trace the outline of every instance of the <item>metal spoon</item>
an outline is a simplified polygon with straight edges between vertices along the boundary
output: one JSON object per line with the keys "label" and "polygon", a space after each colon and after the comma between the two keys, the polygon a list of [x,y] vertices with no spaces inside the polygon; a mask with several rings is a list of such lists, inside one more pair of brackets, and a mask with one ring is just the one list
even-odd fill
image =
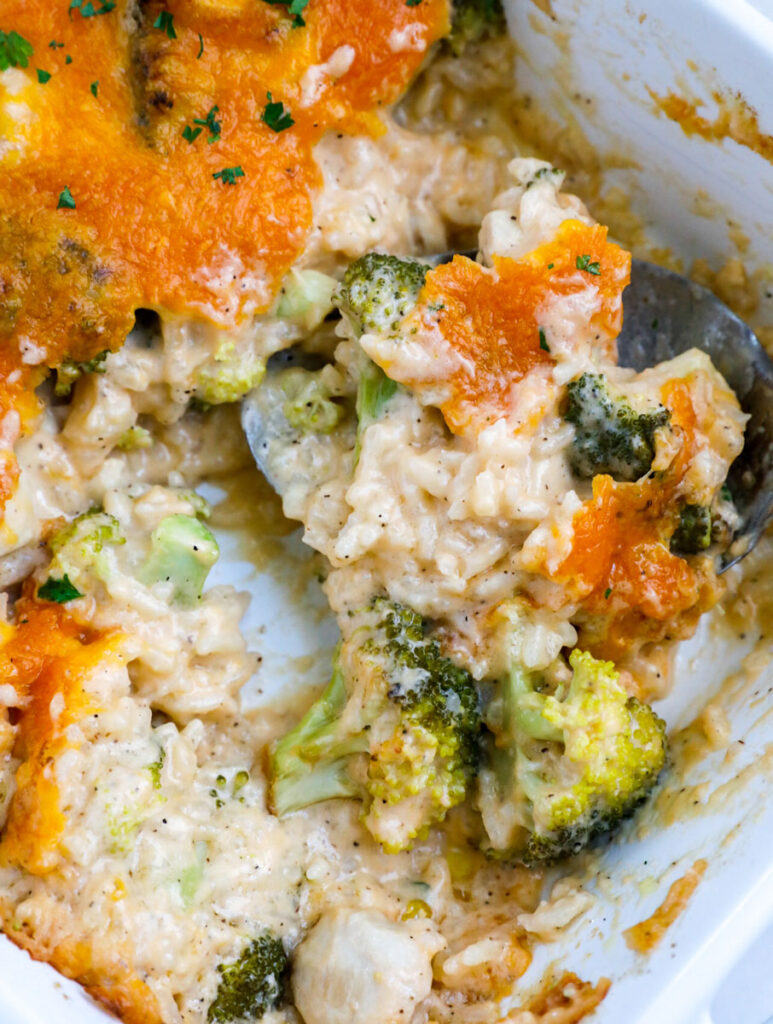
{"label": "metal spoon", "polygon": [[[672,358],[693,347],[704,350],[736,394],[744,411],[751,415],[746,428],[744,449],[732,466],[727,482],[742,521],[728,549],[722,554],[720,572],[724,572],[753,549],[773,516],[773,364],[749,327],[726,307],[713,293],[678,274],[646,262],[633,259],[631,283],[623,294],[623,328],[618,340],[619,364],[640,370]],[[260,406],[260,389],[243,401],[242,426],[259,468],[270,477],[268,411]],[[268,370],[304,360],[301,352],[294,357],[291,352],[272,355]],[[451,260],[453,252],[426,259],[433,265]],[[475,251],[462,254],[475,258]]]}
{"label": "metal spoon", "polygon": [[727,570],[753,549],[773,516],[773,364],[750,328],[710,291],[678,274],[634,258],[630,284],[623,294],[623,327],[618,339],[619,363],[640,370],[672,358],[693,347],[704,350],[736,394],[743,410],[751,416],[746,427],[744,448],[731,467],[727,482],[742,521],[730,546],[722,557],[720,572]]}

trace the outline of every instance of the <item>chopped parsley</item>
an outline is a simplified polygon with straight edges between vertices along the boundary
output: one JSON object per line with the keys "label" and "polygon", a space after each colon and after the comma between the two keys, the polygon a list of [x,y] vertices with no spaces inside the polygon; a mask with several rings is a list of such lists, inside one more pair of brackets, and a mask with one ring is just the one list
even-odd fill
{"label": "chopped parsley", "polygon": [[222,125],[216,118],[219,108],[214,105],[209,111],[204,118],[193,118],[193,124],[199,127],[185,126],[182,132],[183,138],[190,144],[194,142],[202,132],[203,128],[207,128],[209,132],[208,143],[212,144],[221,136]]}
{"label": "chopped parsley", "polygon": [[197,54],[197,59],[200,59],[203,54],[204,50],[204,46],[203,37],[201,33],[198,34],[199,42],[199,50]]}
{"label": "chopped parsley", "polygon": [[39,84],[45,84],[49,81],[51,77],[51,73],[37,67],[36,71]]}
{"label": "chopped parsley", "polygon": [[20,67],[27,68],[29,59],[35,50],[30,42],[14,31],[7,33],[0,31],[0,71],[4,71],[11,67]]}
{"label": "chopped parsley", "polygon": [[278,5],[287,7],[289,14],[293,15],[292,28],[302,27],[306,24],[302,14],[308,5],[309,0],[263,0],[270,5]]}
{"label": "chopped parsley", "polygon": [[576,258],[576,265],[577,269],[588,272],[590,274],[597,276],[601,274],[601,271],[599,262],[591,262],[591,256],[588,254],[584,254]]}
{"label": "chopped parsley", "polygon": [[44,584],[39,587],[36,595],[44,600],[60,604],[66,603],[72,600],[83,596],[72,583],[66,573],[61,579],[49,577]]}
{"label": "chopped parsley", "polygon": [[58,48],[63,48],[65,43],[54,40],[52,40],[48,43],[48,47],[54,50]]}
{"label": "chopped parsley", "polygon": [[199,118],[194,118],[193,123],[203,128],[206,127],[210,134],[208,139],[208,143],[213,144],[221,134],[222,125],[215,117],[219,110],[218,106],[213,106],[203,119]]}
{"label": "chopped parsley", "polygon": [[98,79],[90,84],[90,90],[93,96],[97,99],[98,93],[99,83]]}
{"label": "chopped parsley", "polygon": [[422,0],[405,0],[405,5],[409,7],[413,7],[417,6],[421,4]]}
{"label": "chopped parsley", "polygon": [[553,269],[554,267],[554,263],[551,263],[547,264],[547,269]]}
{"label": "chopped parsley", "polygon": [[223,168],[221,171],[213,173],[212,177],[215,179],[221,179],[223,184],[232,185],[236,185],[236,179],[245,176],[244,172],[241,166]]}
{"label": "chopped parsley", "polygon": [[261,118],[268,127],[276,133],[279,133],[289,128],[295,123],[288,109],[286,109],[281,101],[274,102],[270,91],[267,95],[268,102],[264,110]]}
{"label": "chopped parsley", "polygon": [[611,595],[612,591],[612,587],[607,587],[604,593],[604,598],[608,600]]}
{"label": "chopped parsley", "polygon": [[69,186],[65,186],[58,198],[57,209],[76,209],[76,204],[71,192]]}
{"label": "chopped parsley", "polygon": [[72,10],[78,10],[83,18],[89,18],[106,14],[112,11],[116,6],[115,0],[104,0],[98,7],[90,0],[70,0],[70,4],[68,10],[69,16],[72,17]]}
{"label": "chopped parsley", "polygon": [[65,63],[68,65],[72,63],[74,61],[73,60],[72,56],[68,54],[65,59]]}
{"label": "chopped parsley", "polygon": [[169,39],[176,39],[177,37],[173,22],[173,14],[168,11],[161,11],[157,17],[153,24],[153,28],[158,29],[165,33]]}
{"label": "chopped parsley", "polygon": [[546,340],[546,336],[543,328],[539,327],[539,345],[540,349],[544,351],[549,353],[550,349]]}

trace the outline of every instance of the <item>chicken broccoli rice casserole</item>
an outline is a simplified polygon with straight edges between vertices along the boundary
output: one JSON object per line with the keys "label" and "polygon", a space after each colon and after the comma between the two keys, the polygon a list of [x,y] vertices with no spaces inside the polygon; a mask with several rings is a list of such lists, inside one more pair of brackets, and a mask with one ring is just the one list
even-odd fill
{"label": "chicken broccoli rice casserole", "polygon": [[[520,155],[480,98],[508,48],[499,0],[3,0],[0,38],[0,925],[12,941],[75,980],[124,1021],[167,1024],[258,1021],[315,1024],[570,1024],[593,1014],[610,982],[558,973],[540,987],[519,985],[536,949],[585,912],[590,896],[569,877],[544,888],[545,868],[600,842],[647,799],[668,763],[667,734],[656,703],[668,691],[670,654],[723,594],[716,559],[739,522],[725,479],[744,442],[745,413],[709,358],[697,349],[638,373],[618,366],[616,345],[631,260],[547,161]],[[260,660],[239,631],[247,598],[231,586],[205,584],[219,553],[215,521],[198,485],[256,476],[245,430],[262,478],[307,546],[341,635],[324,688],[250,710],[239,695]]]}

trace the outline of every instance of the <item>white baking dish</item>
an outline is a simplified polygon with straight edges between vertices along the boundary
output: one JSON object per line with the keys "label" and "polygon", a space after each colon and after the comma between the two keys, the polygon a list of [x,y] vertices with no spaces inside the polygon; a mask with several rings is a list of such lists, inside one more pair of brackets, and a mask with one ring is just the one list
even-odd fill
{"label": "white baking dish", "polygon": [[[508,0],[510,25],[524,55],[518,74],[549,112],[578,119],[597,150],[625,157],[610,179],[623,186],[650,229],[688,263],[698,255],[716,263],[733,254],[728,237],[728,218],[738,223],[751,242],[745,260],[765,262],[773,252],[768,216],[773,207],[773,168],[757,155],[730,141],[719,145],[686,136],[678,126],[657,115],[646,87],[659,94],[687,89],[706,96],[716,85],[741,94],[759,113],[761,130],[773,133],[773,96],[770,92],[773,36],[773,1],[760,0],[755,7],[741,0],[552,0],[552,4]],[[591,979],[606,975],[613,980],[611,992],[593,1020],[607,1024],[762,1024],[765,1007],[743,1002],[744,992],[713,997],[743,952],[773,919],[773,807],[764,805],[765,770],[761,755],[773,738],[773,721],[765,716],[765,694],[773,679],[770,669],[757,680],[761,698],[729,699],[733,757],[722,749],[694,767],[685,785],[704,778],[712,792],[755,761],[763,765],[710,809],[697,809],[684,820],[665,828],[653,811],[637,821],[624,841],[607,849],[598,866],[602,874],[590,886],[597,898],[594,908],[559,942],[544,947],[525,981],[537,980],[549,962]],[[253,594],[245,626],[248,639],[265,657],[251,697],[273,685],[290,685],[298,659],[281,671],[283,661],[319,654],[303,662],[305,678],[322,680],[334,636],[330,620],[291,603],[292,579],[255,571],[241,556],[237,537],[222,536],[223,555],[212,582],[229,582]],[[77,987],[3,940],[0,944],[0,1024],[87,1024],[107,1019]],[[678,689],[661,710],[673,727],[688,723],[729,672],[737,668],[754,638],[739,642],[707,622],[680,654]],[[690,903],[656,951],[646,959],[634,955],[624,944],[621,930],[649,915],[662,901],[670,884],[700,857],[709,861],[709,870]],[[555,21],[543,11],[550,5]],[[706,193],[696,207],[696,193]]]}

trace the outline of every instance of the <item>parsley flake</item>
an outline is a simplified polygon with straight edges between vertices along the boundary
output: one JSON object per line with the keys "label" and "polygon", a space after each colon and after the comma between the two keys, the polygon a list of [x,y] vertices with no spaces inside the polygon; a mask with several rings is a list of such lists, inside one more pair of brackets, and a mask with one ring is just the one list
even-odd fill
{"label": "parsley flake", "polygon": [[554,263],[551,263],[547,264],[547,269],[553,269],[554,267]]}
{"label": "parsley flake", "polygon": [[597,276],[601,274],[601,271],[599,262],[591,262],[591,256],[588,254],[584,254],[576,258],[576,265],[577,269],[588,272],[590,274]]}
{"label": "parsley flake", "polygon": [[61,579],[50,577],[38,588],[37,596],[44,600],[60,604],[66,603],[72,600],[83,596],[72,583],[66,573]]}
{"label": "parsley flake", "polygon": [[194,118],[193,123],[202,127],[206,127],[210,133],[208,140],[209,145],[213,143],[220,137],[222,126],[215,116],[219,110],[218,106],[213,106],[206,115],[205,118]]}
{"label": "parsley flake", "polygon": [[539,327],[539,345],[540,349],[544,351],[549,353],[550,349],[546,340],[546,336],[543,328]]}
{"label": "parsley flake", "polygon": [[198,34],[199,42],[199,50],[197,54],[197,59],[200,59],[203,54],[204,50],[204,46],[203,37],[201,33]]}
{"label": "parsley flake", "polygon": [[235,167],[223,168],[221,171],[213,173],[212,177],[215,179],[221,179],[224,185],[235,185],[237,178],[246,176],[241,166],[237,166]]}
{"label": "parsley flake", "polygon": [[58,198],[57,209],[76,209],[76,204],[70,190],[69,186],[65,186]]}
{"label": "parsley flake", "polygon": [[413,7],[417,6],[421,4],[422,0],[405,0],[405,5],[409,7]]}
{"label": "parsley flake", "polygon": [[194,142],[197,137],[201,134],[202,128],[192,128],[186,124],[182,132],[182,136],[189,144]]}
{"label": "parsley flake", "polygon": [[153,28],[164,31],[169,39],[176,39],[177,37],[173,22],[173,14],[168,11],[161,11],[157,17],[153,24]]}
{"label": "parsley flake", "polygon": [[293,15],[292,28],[302,27],[306,24],[302,14],[308,5],[309,0],[264,0],[264,2],[274,6],[278,5],[287,7],[289,14]]}
{"label": "parsley flake", "polygon": [[612,592],[612,588],[611,587],[607,587],[604,593],[604,598],[608,600]]}
{"label": "parsley flake", "polygon": [[74,61],[73,60],[72,56],[68,54],[65,59],[65,63],[68,65],[72,63]]}
{"label": "parsley flake", "polygon": [[71,19],[73,10],[78,10],[83,18],[89,18],[106,14],[112,11],[116,6],[115,0],[104,0],[97,8],[91,0],[70,0],[70,4],[68,9],[68,13]]}
{"label": "parsley flake", "polygon": [[54,40],[52,40],[48,43],[48,47],[54,50],[58,48],[63,48],[65,43]]}
{"label": "parsley flake", "polygon": [[261,118],[266,125],[277,134],[289,128],[295,123],[288,109],[286,109],[281,101],[274,102],[270,91],[267,95],[268,102],[264,110]]}
{"label": "parsley flake", "polygon": [[36,71],[39,84],[45,84],[49,81],[51,77],[51,73],[37,67]]}
{"label": "parsley flake", "polygon": [[4,71],[11,67],[27,67],[29,58],[35,50],[30,42],[14,31],[7,33],[0,31],[0,71]]}
{"label": "parsley flake", "polygon": [[99,81],[97,80],[90,84],[90,90],[93,96],[97,99],[98,95]]}

